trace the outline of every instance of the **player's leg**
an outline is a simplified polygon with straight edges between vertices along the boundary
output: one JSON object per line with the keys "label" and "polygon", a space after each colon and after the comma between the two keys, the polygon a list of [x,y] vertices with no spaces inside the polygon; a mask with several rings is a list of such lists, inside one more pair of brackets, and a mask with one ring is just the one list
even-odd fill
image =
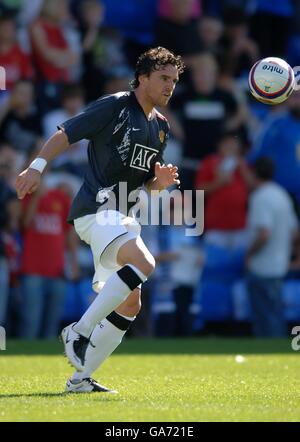
{"label": "player's leg", "polygon": [[94,328],[90,339],[93,344],[88,346],[85,359],[85,367],[83,372],[76,371],[71,378],[67,382],[66,387],[66,391],[79,393],[84,392],[102,392],[115,393],[115,390],[111,390],[97,383],[91,376],[113,352],[120,344],[126,332],[139,312],[141,307],[141,302],[140,289],[136,288],[116,310],[109,315]]}
{"label": "player's leg", "polygon": [[123,245],[120,248],[117,255],[117,260],[118,264],[122,266],[130,264],[138,268],[145,274],[150,275],[154,270],[155,266],[155,262],[154,258],[144,243],[141,237],[137,235],[137,237],[127,242]]}
{"label": "player's leg", "polygon": [[155,265],[154,259],[139,236],[128,241],[120,247],[117,256],[117,261],[121,268],[110,276],[101,290],[101,294],[94,301],[82,317],[79,322],[74,325],[63,330],[62,335],[68,358],[77,370],[83,371],[85,367],[85,358],[87,349],[90,344],[93,345],[91,338],[92,333],[97,324],[105,318],[123,302],[124,302],[132,291],[145,281],[154,269]]}
{"label": "player's leg", "polygon": [[141,238],[138,237],[127,242],[121,246],[117,256],[117,261],[121,268],[110,276],[101,290],[101,296],[97,297],[78,322],[74,327],[75,331],[85,337],[89,338],[95,326],[110,313],[118,307],[128,296],[134,289],[147,280],[148,276],[153,272],[155,265],[154,259],[144,244]]}

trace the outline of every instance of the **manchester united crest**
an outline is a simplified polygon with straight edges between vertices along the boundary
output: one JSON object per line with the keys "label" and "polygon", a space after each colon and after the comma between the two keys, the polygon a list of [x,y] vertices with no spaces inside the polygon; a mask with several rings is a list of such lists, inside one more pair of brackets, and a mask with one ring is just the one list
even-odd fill
{"label": "manchester united crest", "polygon": [[162,130],[160,130],[159,133],[159,138],[161,143],[163,143],[165,140],[165,132]]}

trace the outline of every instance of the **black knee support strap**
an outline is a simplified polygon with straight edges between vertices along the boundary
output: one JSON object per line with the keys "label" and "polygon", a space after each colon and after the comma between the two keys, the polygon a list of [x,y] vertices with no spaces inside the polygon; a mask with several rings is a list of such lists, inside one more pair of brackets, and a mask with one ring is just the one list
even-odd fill
{"label": "black knee support strap", "polygon": [[110,313],[106,318],[109,322],[119,329],[125,331],[129,328],[132,323],[132,321],[130,321],[116,313],[115,311],[114,311]]}
{"label": "black knee support strap", "polygon": [[139,286],[140,284],[144,282],[140,278],[130,266],[127,265],[117,271],[117,273],[121,280],[132,290],[133,290]]}

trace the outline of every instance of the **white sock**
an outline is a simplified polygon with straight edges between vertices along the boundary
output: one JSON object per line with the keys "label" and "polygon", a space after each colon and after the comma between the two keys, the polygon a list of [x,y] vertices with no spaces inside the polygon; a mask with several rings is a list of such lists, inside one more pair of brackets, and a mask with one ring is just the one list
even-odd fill
{"label": "white sock", "polygon": [[[83,379],[91,376],[92,373],[108,358],[121,342],[123,337],[127,330],[121,330],[115,326],[105,318],[101,323],[96,326],[90,338],[95,348],[90,345],[88,347],[85,358],[85,368],[84,372],[75,372],[72,377],[72,381],[79,382]],[[131,318],[127,320],[133,320]]]}
{"label": "white sock", "polygon": [[[73,328],[78,333],[88,338],[89,338],[96,325],[118,307],[128,296],[133,289],[131,286],[131,288],[123,281],[119,275],[126,267],[129,268],[130,275],[143,282],[145,282],[147,278],[142,272],[132,265],[127,265],[117,272],[113,273],[106,282],[100,292],[100,297],[99,294],[81,318]],[[140,282],[135,285],[140,285]]]}

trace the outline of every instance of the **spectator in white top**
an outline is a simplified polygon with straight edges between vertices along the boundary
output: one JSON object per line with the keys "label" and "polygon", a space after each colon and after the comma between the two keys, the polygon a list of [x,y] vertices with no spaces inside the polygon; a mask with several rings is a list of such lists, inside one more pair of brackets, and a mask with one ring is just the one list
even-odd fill
{"label": "spectator in white top", "polygon": [[282,297],[282,288],[283,280],[288,270],[290,261],[293,236],[297,229],[298,225],[291,198],[281,186],[272,181],[274,166],[271,158],[263,157],[254,162],[255,189],[250,198],[249,215],[248,221],[250,233],[252,239],[248,250],[246,263],[248,271],[247,280],[248,291],[252,307],[253,321],[253,331],[255,336],[276,337],[285,336],[287,332],[284,316]]}

